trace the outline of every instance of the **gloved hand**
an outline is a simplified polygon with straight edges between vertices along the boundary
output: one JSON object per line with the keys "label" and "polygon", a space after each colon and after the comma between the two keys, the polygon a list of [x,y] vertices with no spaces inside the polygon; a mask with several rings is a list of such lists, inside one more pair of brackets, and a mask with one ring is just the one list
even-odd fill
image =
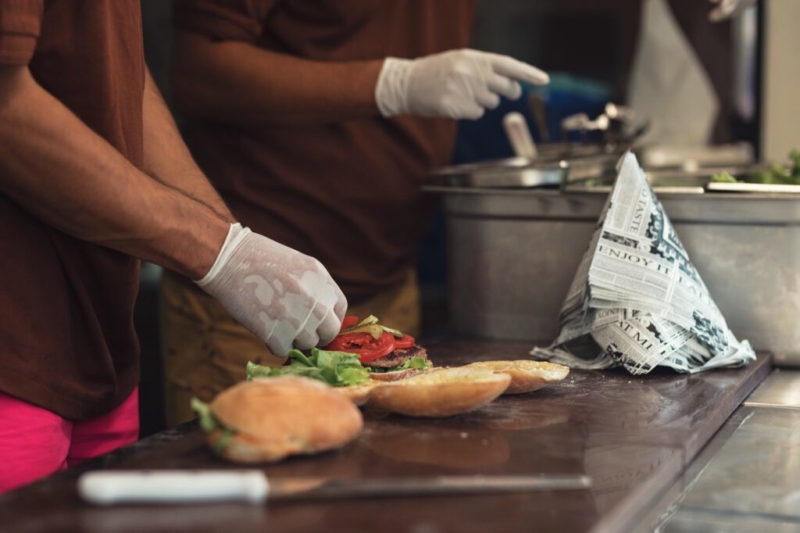
{"label": "gloved hand", "polygon": [[434,116],[458,119],[476,119],[481,117],[487,109],[495,109],[499,104],[501,95],[514,100],[521,96],[522,90],[517,80],[535,84],[546,84],[550,80],[546,73],[532,66],[507,56],[465,49],[436,54],[412,60],[387,57],[380,73],[375,92],[376,104],[384,117],[405,114],[430,117]]}
{"label": "gloved hand", "polygon": [[216,261],[207,275],[196,283],[205,291],[220,302],[232,317],[264,341],[275,355],[285,356],[294,344],[301,349],[327,344],[337,335],[347,308],[346,298],[325,268],[319,261],[253,232],[237,223],[232,225]]}
{"label": "gloved hand", "polygon": [[712,22],[718,22],[732,18],[738,15],[747,8],[753,6],[757,3],[757,0],[708,0],[712,3],[717,5],[709,14],[709,20]]}

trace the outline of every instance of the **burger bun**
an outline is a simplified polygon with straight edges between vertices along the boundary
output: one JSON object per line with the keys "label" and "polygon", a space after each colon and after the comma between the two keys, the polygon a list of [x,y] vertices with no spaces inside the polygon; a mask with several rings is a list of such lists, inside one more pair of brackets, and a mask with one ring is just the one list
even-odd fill
{"label": "burger bun", "polygon": [[520,394],[532,392],[552,383],[558,382],[566,378],[569,373],[569,367],[553,363],[528,360],[511,360],[509,361],[487,361],[471,363],[462,368],[484,369],[507,374],[511,377],[511,382],[504,394]]}
{"label": "burger bun", "polygon": [[460,368],[445,368],[429,371],[406,379],[386,383],[373,390],[370,399],[371,403],[383,410],[408,416],[431,417],[440,417],[456,415],[477,409],[501,395],[509,385],[511,378],[508,374],[499,373],[486,369]]}
{"label": "burger bun", "polygon": [[371,393],[375,387],[379,386],[381,382],[370,380],[370,381],[362,384],[340,387],[335,387],[332,389],[348,398],[355,406],[364,406],[369,400]]}
{"label": "burger bun", "polygon": [[387,372],[370,372],[369,376],[372,380],[384,382],[390,382],[405,379],[426,372],[427,370],[412,368],[407,369]]}
{"label": "burger bun", "polygon": [[340,447],[354,439],[362,431],[363,419],[359,410],[349,398],[323,383],[307,378],[292,376],[283,376],[257,379],[240,383],[220,393],[210,404],[211,413],[225,427],[235,431],[226,445],[220,440],[226,438],[226,430],[218,428],[207,433],[208,444],[222,457],[237,462],[252,463],[278,461],[290,455],[315,453]]}

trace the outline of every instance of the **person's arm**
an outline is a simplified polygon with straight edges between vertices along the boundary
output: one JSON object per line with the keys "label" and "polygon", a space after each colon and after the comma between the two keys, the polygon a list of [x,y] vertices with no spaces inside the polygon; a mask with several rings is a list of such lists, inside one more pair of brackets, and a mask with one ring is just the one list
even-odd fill
{"label": "person's arm", "polygon": [[68,234],[159,264],[195,279],[204,277],[213,266],[231,225],[205,205],[172,188],[159,183],[138,169],[37,83],[26,66],[1,66],[0,71],[0,191],[41,220]]}
{"label": "person's arm", "polygon": [[234,221],[233,216],[211,184],[196,164],[184,142],[172,117],[148,69],[146,73],[146,79],[143,103],[144,141],[144,164],[146,173],[155,179],[171,187],[181,191],[211,208],[223,219],[230,222]]}
{"label": "person's arm", "polygon": [[378,115],[375,99],[375,87],[384,60],[341,62],[311,61],[262,49],[253,44],[236,40],[218,41],[197,33],[176,30],[173,40],[172,87],[176,109],[186,115],[231,124],[303,124],[332,122]]}
{"label": "person's arm", "polygon": [[407,114],[418,116],[477,119],[488,109],[498,107],[501,96],[515,100],[523,93],[518,81],[542,85],[549,81],[547,74],[532,66],[507,56],[466,49],[450,51],[414,59],[386,58],[368,61],[334,62],[311,61],[263,49],[249,42],[234,40],[217,40],[201,34],[178,30],[173,40],[173,90],[178,110],[188,116],[225,124],[242,125],[296,125],[328,123],[382,115],[386,117]]}
{"label": "person's arm", "polygon": [[[346,299],[325,268],[318,261],[227,221],[208,206],[167,182],[161,183],[138,169],[35,81],[27,66],[0,66],[0,191],[42,221],[70,235],[147,260],[186,275],[219,300],[232,316],[261,338],[278,355],[284,354],[295,344],[305,349],[331,340],[338,331],[347,306]],[[170,181],[213,204],[218,200],[199,178],[184,180],[173,178],[173,166],[162,159],[170,150],[154,150],[151,144],[148,165],[171,174]],[[156,132],[168,140],[171,133]]]}

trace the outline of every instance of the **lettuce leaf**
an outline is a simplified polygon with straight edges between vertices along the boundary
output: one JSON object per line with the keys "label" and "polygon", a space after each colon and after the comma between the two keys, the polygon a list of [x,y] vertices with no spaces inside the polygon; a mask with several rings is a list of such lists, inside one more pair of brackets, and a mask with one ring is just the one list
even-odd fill
{"label": "lettuce leaf", "polygon": [[260,377],[271,377],[289,375],[301,376],[319,380],[335,387],[355,385],[369,381],[368,370],[361,365],[357,355],[343,352],[321,350],[317,348],[312,348],[309,357],[299,350],[291,350],[288,355],[289,360],[288,364],[277,368],[273,368],[249,362],[246,369],[246,375],[248,380]]}
{"label": "lettuce leaf", "polygon": [[417,356],[405,361],[405,362],[397,367],[387,368],[372,368],[370,371],[374,373],[381,373],[399,371],[409,369],[416,369],[423,370],[432,367],[432,363],[427,359],[422,357]]}
{"label": "lettuce leaf", "polygon": [[731,175],[726,171],[722,171],[712,176],[710,181],[713,183],[740,183],[737,179]]}
{"label": "lettuce leaf", "polygon": [[206,431],[211,431],[217,428],[222,428],[223,426],[214,416],[211,411],[209,405],[196,398],[191,398],[191,409],[197,413],[199,419],[199,423],[202,429]]}
{"label": "lettuce leaf", "polygon": [[198,414],[199,424],[204,431],[209,432],[219,428],[223,432],[219,440],[214,447],[214,451],[219,454],[230,442],[236,431],[218,420],[211,411],[209,405],[196,398],[191,398],[191,408]]}

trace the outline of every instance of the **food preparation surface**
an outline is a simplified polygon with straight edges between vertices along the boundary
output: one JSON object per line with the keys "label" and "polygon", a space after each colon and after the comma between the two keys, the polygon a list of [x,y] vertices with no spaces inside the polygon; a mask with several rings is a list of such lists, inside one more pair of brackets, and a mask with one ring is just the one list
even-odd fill
{"label": "food preparation surface", "polygon": [[669,533],[690,532],[725,532],[800,531],[800,404],[797,392],[800,381],[800,372],[795,370],[775,369],[732,415],[688,468],[652,507],[635,532],[665,531]]}
{"label": "food preparation surface", "polygon": [[[592,478],[593,488],[576,491],[267,504],[263,507],[243,504],[156,507],[146,506],[94,508],[79,502],[74,482],[81,470],[100,468],[149,469],[182,468],[237,468],[215,458],[207,448],[200,430],[192,424],[154,436],[122,450],[0,498],[0,522],[3,532],[73,531],[77,532],[136,531],[366,531],[428,533],[456,531],[623,531],[638,523],[649,506],[678,476],[723,423],[769,371],[769,357],[761,356],[745,369],[715,371],[689,376],[661,370],[645,377],[633,377],[622,371],[589,372],[573,371],[565,381],[526,395],[503,397],[474,413],[443,419],[416,419],[365,412],[365,430],[359,439],[341,450],[313,457],[298,457],[264,468],[270,477],[333,476],[361,478],[472,474],[586,474]],[[428,345],[431,358],[439,365],[457,365],[479,360],[525,358],[529,344],[482,341],[445,341]]]}

